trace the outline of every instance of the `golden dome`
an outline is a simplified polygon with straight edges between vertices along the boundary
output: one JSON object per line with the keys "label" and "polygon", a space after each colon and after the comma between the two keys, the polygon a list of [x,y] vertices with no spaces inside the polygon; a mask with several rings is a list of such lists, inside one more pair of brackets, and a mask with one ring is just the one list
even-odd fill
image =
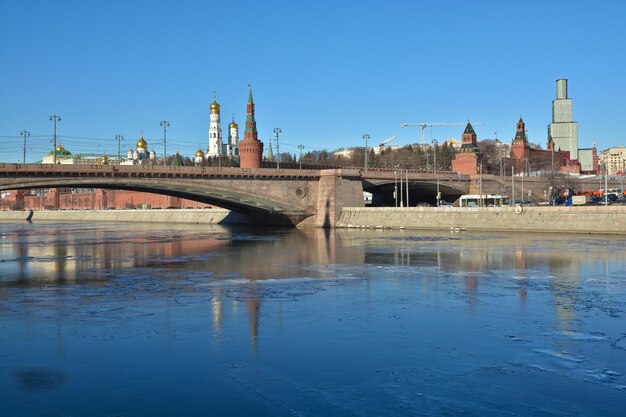
{"label": "golden dome", "polygon": [[196,157],[200,157],[204,158],[204,152],[200,149],[198,149],[195,155]]}
{"label": "golden dome", "polygon": [[210,108],[211,113],[216,113],[220,111],[220,105],[217,103],[216,98],[217,97],[214,97],[214,101],[211,103]]}
{"label": "golden dome", "polygon": [[229,125],[229,128],[238,128],[238,124],[233,120]]}
{"label": "golden dome", "polygon": [[106,163],[109,159],[106,155],[105,153],[102,158],[103,163]]}
{"label": "golden dome", "polygon": [[64,151],[65,149],[60,143],[56,148],[57,151]]}
{"label": "golden dome", "polygon": [[147,149],[148,145],[144,138],[143,137],[142,133],[138,141],[137,142],[136,147],[139,149]]}

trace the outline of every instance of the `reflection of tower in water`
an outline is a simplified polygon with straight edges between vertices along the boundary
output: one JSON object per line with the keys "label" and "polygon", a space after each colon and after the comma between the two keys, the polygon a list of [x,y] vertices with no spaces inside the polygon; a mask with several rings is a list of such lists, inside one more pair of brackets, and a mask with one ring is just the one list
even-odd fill
{"label": "reflection of tower in water", "polygon": [[576,298],[578,294],[580,270],[580,257],[571,253],[567,258],[562,255],[550,260],[550,272],[555,275],[551,279],[550,288],[554,296],[555,310],[559,331],[564,332],[571,331],[575,315]]}
{"label": "reflection of tower in water", "polygon": [[251,342],[253,349],[256,350],[259,332],[259,327],[260,309],[261,301],[259,297],[253,297],[248,299],[246,303],[248,312],[249,324],[249,330]]}
{"label": "reflection of tower in water", "polygon": [[220,334],[222,329],[223,315],[223,311],[222,290],[220,289],[216,289],[211,300],[212,314],[212,322],[214,331],[216,335]]}

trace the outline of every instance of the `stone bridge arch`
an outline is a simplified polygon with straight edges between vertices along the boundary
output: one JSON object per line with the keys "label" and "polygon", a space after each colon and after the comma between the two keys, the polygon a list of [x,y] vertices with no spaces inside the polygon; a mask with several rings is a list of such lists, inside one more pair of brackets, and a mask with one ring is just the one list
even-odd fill
{"label": "stone bridge arch", "polygon": [[202,167],[130,166],[7,164],[0,164],[0,190],[48,188],[88,188],[117,189],[148,192],[168,195],[216,205],[243,214],[250,223],[273,225],[330,226],[338,219],[343,206],[363,206],[363,196],[358,171],[352,172],[337,170],[280,170]]}

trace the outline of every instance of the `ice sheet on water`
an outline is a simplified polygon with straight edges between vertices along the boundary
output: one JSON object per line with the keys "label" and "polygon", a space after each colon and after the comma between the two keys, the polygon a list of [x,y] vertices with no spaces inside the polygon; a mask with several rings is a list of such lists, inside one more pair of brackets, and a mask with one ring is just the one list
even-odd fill
{"label": "ice sheet on water", "polygon": [[604,342],[608,340],[607,336],[575,332],[573,331],[565,331],[561,332],[556,332],[544,333],[544,336],[547,336],[559,339],[562,339],[574,341],[595,342]]}

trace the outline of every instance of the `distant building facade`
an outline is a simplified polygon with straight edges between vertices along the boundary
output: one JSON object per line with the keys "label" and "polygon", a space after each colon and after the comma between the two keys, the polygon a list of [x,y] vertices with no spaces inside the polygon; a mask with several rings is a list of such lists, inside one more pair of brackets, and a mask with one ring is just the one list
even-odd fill
{"label": "distant building facade", "polygon": [[602,152],[600,158],[602,165],[606,166],[608,175],[626,175],[626,147],[622,146],[610,148]]}

